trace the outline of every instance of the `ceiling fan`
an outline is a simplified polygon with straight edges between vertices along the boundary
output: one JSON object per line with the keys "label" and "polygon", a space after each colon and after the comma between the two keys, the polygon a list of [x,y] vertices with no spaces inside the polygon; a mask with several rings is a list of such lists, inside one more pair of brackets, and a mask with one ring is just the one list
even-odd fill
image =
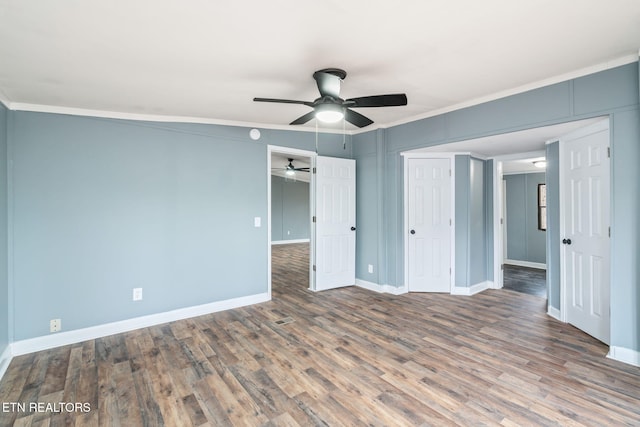
{"label": "ceiling fan", "polygon": [[407,98],[405,94],[397,94],[377,95],[346,99],[339,98],[340,82],[346,78],[347,73],[343,70],[335,68],[328,68],[316,71],[313,75],[321,96],[311,102],[285,99],[263,98],[253,98],[257,102],[265,102],[299,104],[305,105],[313,108],[313,110],[290,123],[292,125],[298,125],[306,123],[315,117],[319,120],[329,123],[337,122],[343,118],[354,125],[361,128],[374,123],[371,119],[351,109],[356,108],[399,106],[407,105]]}
{"label": "ceiling fan", "polygon": [[[311,168],[307,167],[302,167],[296,168],[292,163],[294,159],[290,158],[288,158],[288,164],[284,166],[284,171],[286,175],[295,175],[295,171],[305,172],[309,173],[310,169]],[[277,168],[271,168],[274,170],[283,170],[282,166]]]}

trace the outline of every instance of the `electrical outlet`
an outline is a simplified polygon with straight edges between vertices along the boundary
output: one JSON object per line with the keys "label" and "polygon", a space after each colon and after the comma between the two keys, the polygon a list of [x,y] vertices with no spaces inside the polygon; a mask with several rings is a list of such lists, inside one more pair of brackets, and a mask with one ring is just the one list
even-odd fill
{"label": "electrical outlet", "polygon": [[142,300],[142,288],[133,288],[133,301],[137,301]]}
{"label": "electrical outlet", "polygon": [[369,264],[368,267],[368,273],[373,273],[373,265]]}
{"label": "electrical outlet", "polygon": [[57,332],[61,330],[61,319],[54,319],[50,320],[50,332]]}

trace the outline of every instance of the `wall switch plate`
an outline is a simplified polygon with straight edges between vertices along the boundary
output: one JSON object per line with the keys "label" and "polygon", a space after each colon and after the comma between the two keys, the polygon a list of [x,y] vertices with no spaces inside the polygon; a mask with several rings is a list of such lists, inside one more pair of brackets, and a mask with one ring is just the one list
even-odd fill
{"label": "wall switch plate", "polygon": [[61,330],[61,319],[54,319],[50,320],[50,332],[57,332]]}
{"label": "wall switch plate", "polygon": [[257,227],[261,227],[261,217],[255,217],[254,220],[254,226]]}
{"label": "wall switch plate", "polygon": [[373,265],[369,264],[368,267],[368,273],[373,273]]}
{"label": "wall switch plate", "polygon": [[142,300],[142,288],[133,288],[133,301],[137,301]]}

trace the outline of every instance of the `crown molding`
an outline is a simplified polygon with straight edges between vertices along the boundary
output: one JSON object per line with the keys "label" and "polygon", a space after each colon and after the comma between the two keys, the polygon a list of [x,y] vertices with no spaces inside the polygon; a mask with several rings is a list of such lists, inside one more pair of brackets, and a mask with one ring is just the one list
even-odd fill
{"label": "crown molding", "polygon": [[10,107],[11,103],[5,93],[0,88],[0,103],[2,103],[7,109],[11,109]]}
{"label": "crown molding", "polygon": [[[98,110],[70,107],[50,105],[12,102],[4,102],[8,109],[15,111],[36,112],[100,118],[140,121],[171,123],[181,123],[208,124],[224,126],[250,128],[307,132],[315,132],[335,134],[343,134],[342,130],[336,129],[302,127],[289,125],[277,125],[264,123],[237,121],[185,116],[156,115],[102,110]],[[2,94],[0,91],[0,101],[2,101]],[[347,130],[345,134],[351,134]]]}
{"label": "crown molding", "polygon": [[640,49],[637,53],[631,54],[615,58],[609,61],[587,67],[534,82],[481,97],[455,104],[439,109],[430,111],[426,113],[410,117],[386,124],[364,130],[359,130],[353,131],[353,134],[358,134],[381,128],[389,128],[416,121],[440,115],[454,111],[493,101],[555,84],[560,83],[574,79],[639,61]]}
{"label": "crown molding", "polygon": [[386,124],[374,124],[363,129],[347,130],[327,128],[303,127],[252,122],[225,120],[199,117],[158,115],[87,109],[61,106],[11,102],[7,96],[0,90],[0,100],[9,110],[36,112],[128,120],[156,122],[166,122],[204,124],[278,130],[354,135],[374,131],[380,129],[385,129],[420,120],[507,97],[603,71],[639,61],[640,50],[636,53],[615,58],[611,60],[577,70],[488,95],[448,106]]}

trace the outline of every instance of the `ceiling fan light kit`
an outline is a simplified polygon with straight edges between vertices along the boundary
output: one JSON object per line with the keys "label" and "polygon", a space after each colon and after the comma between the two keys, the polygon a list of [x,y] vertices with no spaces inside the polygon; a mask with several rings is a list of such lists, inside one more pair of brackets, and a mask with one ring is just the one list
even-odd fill
{"label": "ceiling fan light kit", "polygon": [[540,161],[534,161],[533,164],[535,167],[543,169],[544,168],[546,168],[546,161],[542,160]]}
{"label": "ceiling fan light kit", "polygon": [[343,108],[337,104],[321,104],[316,107],[315,111],[315,115],[316,119],[326,123],[334,123],[338,122],[344,118]]}
{"label": "ceiling fan light kit", "polygon": [[321,96],[311,102],[294,100],[270,98],[253,98],[257,102],[264,102],[298,104],[309,106],[314,110],[289,123],[294,126],[306,123],[314,118],[325,123],[335,123],[343,119],[360,128],[370,125],[374,122],[367,117],[351,109],[354,108],[385,107],[407,105],[407,98],[405,94],[399,94],[377,95],[346,99],[340,98],[340,82],[346,78],[347,73],[343,70],[335,68],[329,68],[316,71],[313,76]]}

